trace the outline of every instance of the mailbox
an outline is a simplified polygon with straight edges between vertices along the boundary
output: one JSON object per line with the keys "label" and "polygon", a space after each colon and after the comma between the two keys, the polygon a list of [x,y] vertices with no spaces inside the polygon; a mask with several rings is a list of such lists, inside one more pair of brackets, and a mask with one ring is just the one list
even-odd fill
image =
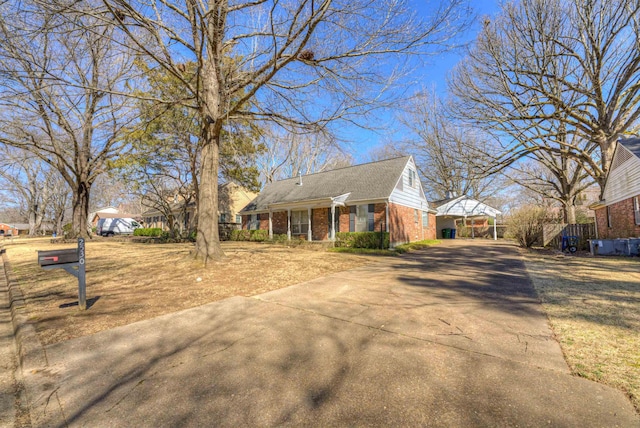
{"label": "mailbox", "polygon": [[38,251],[38,264],[45,270],[50,270],[60,268],[64,270],[78,279],[78,302],[80,310],[86,310],[86,289],[85,266],[85,242],[84,238],[78,238],[78,245],[77,249],[68,249],[56,250]]}
{"label": "mailbox", "polygon": [[63,249],[61,250],[38,251],[38,262],[40,266],[44,266],[57,265],[71,263],[78,263],[79,259],[78,250],[76,249]]}

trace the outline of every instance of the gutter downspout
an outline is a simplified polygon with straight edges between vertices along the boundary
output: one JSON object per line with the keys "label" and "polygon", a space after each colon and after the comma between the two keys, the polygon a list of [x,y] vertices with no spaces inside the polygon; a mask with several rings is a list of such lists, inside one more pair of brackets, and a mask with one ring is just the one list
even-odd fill
{"label": "gutter downspout", "polygon": [[389,246],[393,248],[393,242],[391,238],[390,229],[389,209],[389,203],[388,199],[385,203],[385,228],[387,233],[389,233]]}

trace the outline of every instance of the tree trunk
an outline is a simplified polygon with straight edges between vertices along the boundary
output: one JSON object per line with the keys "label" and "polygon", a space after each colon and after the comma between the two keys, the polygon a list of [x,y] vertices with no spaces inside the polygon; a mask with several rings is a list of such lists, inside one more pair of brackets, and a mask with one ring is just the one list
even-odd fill
{"label": "tree trunk", "polygon": [[603,174],[596,180],[600,188],[600,198],[602,201],[604,194],[604,190],[606,179],[608,176],[614,152],[617,144],[617,140],[610,141],[605,138],[603,138],[598,141],[601,153],[601,165]]}
{"label": "tree trunk", "polygon": [[79,238],[77,237],[89,238],[88,227],[89,198],[90,196],[90,184],[86,183],[79,183],[78,187],[74,189],[72,205],[73,211],[72,219],[73,225],[71,238]]}
{"label": "tree trunk", "polygon": [[195,251],[195,257],[206,265],[209,260],[216,260],[222,258],[224,254],[219,241],[218,218],[218,171],[219,157],[220,125],[205,121],[203,132],[203,146],[201,156],[201,173],[199,183],[197,233]]}
{"label": "tree trunk", "polygon": [[567,215],[566,222],[569,224],[576,224],[576,213],[575,206],[573,203],[569,203],[571,204],[566,205],[566,211]]}

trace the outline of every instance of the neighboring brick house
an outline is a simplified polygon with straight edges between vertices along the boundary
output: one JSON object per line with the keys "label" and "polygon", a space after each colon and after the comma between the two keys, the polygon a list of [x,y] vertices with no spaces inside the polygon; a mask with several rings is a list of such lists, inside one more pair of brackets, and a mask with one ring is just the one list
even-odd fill
{"label": "neighboring brick house", "polygon": [[500,211],[485,204],[477,200],[464,196],[452,196],[449,198],[433,202],[432,204],[437,211],[436,219],[437,233],[438,237],[442,238],[442,229],[456,229],[459,222],[463,226],[470,228],[471,233],[471,237],[475,237],[476,231],[480,232],[489,229],[490,225],[488,219],[493,217],[493,238],[497,240],[496,219],[497,215],[502,214]]}
{"label": "neighboring brick house", "polygon": [[269,183],[258,196],[241,211],[243,229],[260,229],[269,230],[269,234],[287,234],[289,238],[296,237],[312,241],[334,241],[336,232],[377,231],[389,232],[391,246],[426,239],[435,239],[435,211],[430,209],[422,188],[413,158],[407,156],[353,166]]}
{"label": "neighboring brick house", "polygon": [[612,159],[611,166],[605,185],[602,200],[589,206],[595,211],[596,217],[597,238],[606,239],[640,237],[640,138],[629,138],[627,139],[619,140]]}
{"label": "neighboring brick house", "polygon": [[0,223],[0,236],[15,236],[19,234],[19,230],[14,226],[16,225],[11,225],[3,223]]}

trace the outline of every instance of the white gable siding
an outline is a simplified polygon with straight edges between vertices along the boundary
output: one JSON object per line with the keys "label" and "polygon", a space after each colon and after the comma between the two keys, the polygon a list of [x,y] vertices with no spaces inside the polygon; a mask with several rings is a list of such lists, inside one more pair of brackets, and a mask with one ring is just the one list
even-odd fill
{"label": "white gable siding", "polygon": [[603,196],[606,205],[610,205],[635,196],[640,195],[640,159],[633,154],[623,146],[619,144],[612,162],[613,167],[608,176]]}
{"label": "white gable siding", "polygon": [[[416,167],[412,158],[406,165],[401,178],[390,196],[389,201],[396,204],[416,209],[425,210],[428,208],[428,203],[425,197]],[[415,172],[415,181],[413,186],[410,185],[409,171],[411,170]]]}

